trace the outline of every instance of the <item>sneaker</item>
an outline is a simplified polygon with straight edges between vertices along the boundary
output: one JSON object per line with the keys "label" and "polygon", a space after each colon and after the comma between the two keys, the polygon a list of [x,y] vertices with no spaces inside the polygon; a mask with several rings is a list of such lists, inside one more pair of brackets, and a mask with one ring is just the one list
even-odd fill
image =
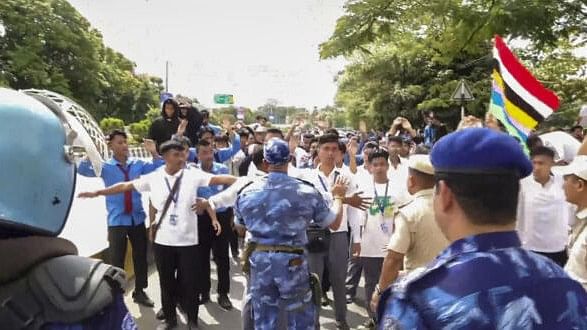
{"label": "sneaker", "polygon": [[222,294],[218,296],[218,303],[220,306],[222,308],[226,310],[230,310],[234,307],[233,306],[229,298],[226,294]]}
{"label": "sneaker", "polygon": [[132,295],[133,299],[134,302],[140,305],[142,305],[146,307],[154,307],[154,303],[143,290],[139,290],[137,291],[135,290]]}

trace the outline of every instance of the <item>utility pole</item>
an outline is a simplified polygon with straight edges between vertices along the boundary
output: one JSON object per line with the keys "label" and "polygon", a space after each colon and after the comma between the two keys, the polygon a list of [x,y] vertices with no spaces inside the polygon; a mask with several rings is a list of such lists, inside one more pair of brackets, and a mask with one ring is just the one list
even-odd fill
{"label": "utility pole", "polygon": [[168,86],[168,82],[169,66],[169,61],[166,61],[165,76],[165,91],[168,92],[169,92]]}

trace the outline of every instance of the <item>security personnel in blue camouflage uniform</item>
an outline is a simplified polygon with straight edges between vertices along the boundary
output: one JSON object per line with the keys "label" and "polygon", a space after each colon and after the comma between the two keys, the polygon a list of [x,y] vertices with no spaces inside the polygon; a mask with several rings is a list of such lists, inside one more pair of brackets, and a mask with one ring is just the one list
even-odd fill
{"label": "security personnel in blue camouflage uniform", "polygon": [[315,320],[316,306],[312,305],[307,257],[304,247],[308,242],[306,234],[306,230],[311,219],[323,227],[329,226],[334,229],[339,228],[342,218],[342,199],[346,191],[346,182],[342,179],[335,183],[333,190],[336,202],[330,209],[319,192],[310,184],[287,175],[289,156],[288,143],[275,137],[267,142],[264,148],[264,161],[268,167],[269,174],[265,177],[255,181],[242,189],[237,198],[235,210],[239,224],[243,225],[251,235],[252,253],[246,262],[250,262],[250,288],[252,299],[255,329],[275,329],[282,325],[290,329],[316,329]]}
{"label": "security personnel in blue camouflage uniform", "polygon": [[124,272],[120,269],[103,263],[99,260],[77,256],[77,249],[70,241],[57,237],[65,225],[73,199],[76,175],[73,142],[76,136],[60,104],[45,96],[39,94],[32,97],[16,91],[0,88],[0,161],[2,167],[0,177],[0,329],[43,329],[47,330],[68,329],[72,330],[95,329],[136,329],[136,325],[123,301]]}
{"label": "security personnel in blue camouflage uniform", "polygon": [[378,310],[378,329],[587,329],[587,292],[558,266],[547,258],[521,248],[520,239],[515,231],[516,211],[520,179],[532,173],[532,166],[516,140],[506,134],[483,128],[469,128],[444,136],[434,147],[431,153],[431,161],[435,168],[436,189],[434,197],[435,218],[443,233],[451,243],[432,263],[400,280],[383,293]]}

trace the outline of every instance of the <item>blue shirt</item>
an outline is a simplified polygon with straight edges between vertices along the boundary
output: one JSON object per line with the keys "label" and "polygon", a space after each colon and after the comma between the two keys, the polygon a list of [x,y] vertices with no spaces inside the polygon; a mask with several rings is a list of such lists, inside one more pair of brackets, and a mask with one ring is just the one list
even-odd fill
{"label": "blue shirt", "polygon": [[[222,148],[214,150],[214,158],[216,162],[222,163],[230,159],[239,152],[241,147],[240,138],[239,134],[235,134],[230,147]],[[188,162],[193,162],[198,163],[197,152],[196,148],[189,148]]]}
{"label": "blue shirt", "polygon": [[[140,193],[133,189],[132,194],[132,213],[127,215],[124,211],[124,193],[106,196],[106,204],[108,215],[108,226],[132,226],[144,223],[146,216],[143,207]],[[129,172],[129,176],[130,182],[144,174],[148,174],[164,164],[164,159],[157,159],[151,162],[148,162],[141,159],[129,158],[126,163],[126,168]],[[101,177],[106,187],[125,181],[125,175],[119,166],[119,162],[112,158],[103,163],[102,168]],[[88,177],[95,177],[96,175],[90,160],[83,160],[78,167],[78,174]]]}
{"label": "blue shirt", "polygon": [[[225,190],[228,186],[220,185],[210,185],[212,186],[200,187],[197,190],[197,196],[203,198],[208,199],[213,196]],[[228,175],[229,171],[228,167],[223,164],[214,162],[211,170],[209,173],[216,175]],[[222,208],[217,208],[216,211],[221,212],[228,210],[224,207]],[[201,170],[201,166],[197,166],[200,168]]]}
{"label": "blue shirt", "polygon": [[215,136],[217,136],[221,135],[222,131],[222,128],[219,126],[209,123],[207,125],[203,125],[203,127],[206,127],[212,129],[212,132],[213,130]]}
{"label": "blue shirt", "polygon": [[564,329],[587,329],[587,293],[578,283],[568,277],[564,270],[545,257],[522,249],[517,233],[512,231],[475,235],[454,242],[421,272],[415,271],[392,285],[382,296],[378,310],[378,329]]}
{"label": "blue shirt", "polygon": [[432,147],[436,140],[436,133],[437,129],[432,125],[426,125],[424,129],[424,144],[429,147]]}
{"label": "blue shirt", "polygon": [[235,212],[238,223],[245,226],[252,236],[251,241],[268,245],[284,245],[296,247],[303,247],[308,243],[306,230],[313,218],[313,224],[323,227],[326,227],[335,220],[336,216],[330,209],[319,191],[310,184],[295,178],[290,177],[285,173],[272,172],[265,177],[254,181],[243,189],[237,198],[235,206]]}

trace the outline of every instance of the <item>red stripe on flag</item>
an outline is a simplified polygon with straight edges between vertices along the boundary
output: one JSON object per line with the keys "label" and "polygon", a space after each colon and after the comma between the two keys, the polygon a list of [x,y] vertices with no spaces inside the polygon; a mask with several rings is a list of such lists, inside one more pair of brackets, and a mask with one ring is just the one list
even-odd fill
{"label": "red stripe on flag", "polygon": [[495,38],[495,46],[498,51],[500,57],[503,64],[513,77],[530,93],[554,111],[558,110],[559,104],[559,100],[556,94],[550,90],[546,88],[524,67],[510,50],[500,36],[496,35]]}

